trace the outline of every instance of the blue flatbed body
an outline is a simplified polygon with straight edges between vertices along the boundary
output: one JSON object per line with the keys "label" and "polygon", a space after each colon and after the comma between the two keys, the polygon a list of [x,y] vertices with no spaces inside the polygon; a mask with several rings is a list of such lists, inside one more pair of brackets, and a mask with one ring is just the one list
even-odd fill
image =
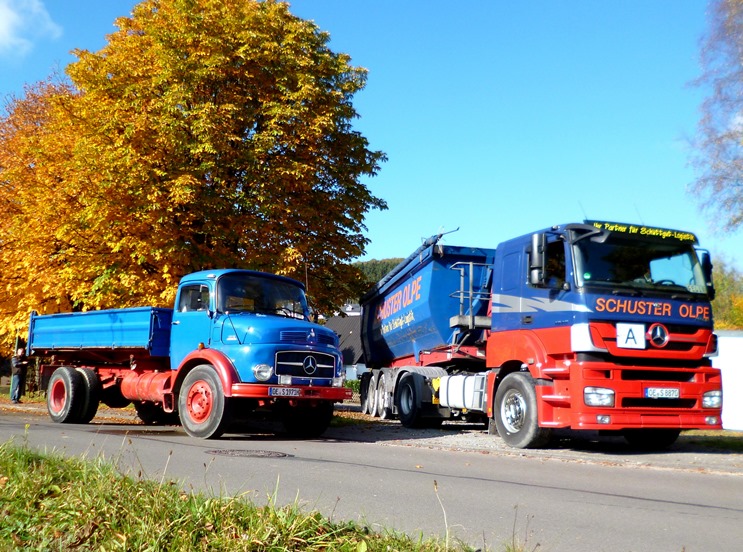
{"label": "blue flatbed body", "polygon": [[100,354],[105,355],[105,351],[127,352],[136,356],[168,357],[170,349],[170,338],[173,310],[167,308],[145,307],[40,315],[33,312],[30,319],[28,348],[33,351],[57,352],[95,350]]}

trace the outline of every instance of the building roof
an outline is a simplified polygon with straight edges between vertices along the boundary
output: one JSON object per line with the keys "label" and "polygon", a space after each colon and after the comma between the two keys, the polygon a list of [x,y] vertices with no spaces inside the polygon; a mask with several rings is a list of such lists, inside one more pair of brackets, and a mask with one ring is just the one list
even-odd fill
{"label": "building roof", "polygon": [[343,361],[344,365],[355,365],[363,362],[363,351],[361,341],[361,325],[362,317],[358,316],[335,316],[327,320],[326,327],[338,334],[340,343],[339,347],[343,355]]}

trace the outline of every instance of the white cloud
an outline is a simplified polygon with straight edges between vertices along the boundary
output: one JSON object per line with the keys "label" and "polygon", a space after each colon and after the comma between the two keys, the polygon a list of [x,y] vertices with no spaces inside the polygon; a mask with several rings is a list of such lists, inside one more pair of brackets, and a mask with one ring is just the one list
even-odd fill
{"label": "white cloud", "polygon": [[55,39],[62,35],[62,28],[53,21],[41,0],[0,0],[0,55],[11,54],[15,57],[23,56],[33,49],[35,41],[42,39]]}

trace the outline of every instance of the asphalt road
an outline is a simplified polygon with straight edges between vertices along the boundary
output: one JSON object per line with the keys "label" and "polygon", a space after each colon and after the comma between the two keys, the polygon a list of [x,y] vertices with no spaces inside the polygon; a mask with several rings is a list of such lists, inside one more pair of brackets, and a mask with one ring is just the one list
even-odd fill
{"label": "asphalt road", "polygon": [[468,426],[410,434],[396,423],[331,429],[323,440],[295,441],[260,432],[247,435],[228,435],[219,441],[202,441],[188,437],[180,428],[132,426],[132,419],[98,417],[89,425],[54,425],[33,406],[12,410],[0,403],[0,442],[14,437],[17,441],[71,455],[108,458],[129,475],[178,480],[185,488],[223,496],[242,495],[262,505],[270,499],[282,504],[298,502],[303,508],[317,510],[334,519],[351,519],[377,530],[392,528],[414,534],[449,536],[472,545],[500,551],[514,537],[529,550],[562,551],[737,551],[743,549],[743,460],[740,455],[710,452],[681,446],[666,454],[639,455],[612,441],[573,441],[550,450],[525,452],[508,449],[496,438]]}

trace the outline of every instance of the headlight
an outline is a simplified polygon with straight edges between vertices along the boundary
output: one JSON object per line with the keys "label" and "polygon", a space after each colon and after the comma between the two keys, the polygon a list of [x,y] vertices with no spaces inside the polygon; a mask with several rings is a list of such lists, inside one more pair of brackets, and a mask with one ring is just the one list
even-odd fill
{"label": "headlight", "polygon": [[613,389],[594,387],[586,387],[584,390],[584,401],[587,406],[602,407],[614,407],[615,403],[615,393]]}
{"label": "headlight", "polygon": [[266,381],[271,378],[273,372],[273,368],[269,365],[265,364],[258,364],[253,367],[253,373],[255,377],[258,381]]}
{"label": "headlight", "polygon": [[702,408],[721,408],[722,404],[722,390],[715,390],[704,393],[702,403]]}

